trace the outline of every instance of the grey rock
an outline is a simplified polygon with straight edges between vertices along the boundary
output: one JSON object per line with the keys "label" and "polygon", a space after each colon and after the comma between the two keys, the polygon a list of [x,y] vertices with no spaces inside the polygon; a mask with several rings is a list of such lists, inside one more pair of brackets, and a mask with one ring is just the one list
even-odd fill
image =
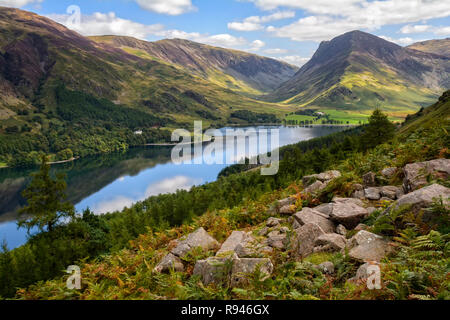
{"label": "grey rock", "polygon": [[230,252],[234,252],[237,246],[238,245],[244,241],[247,237],[247,236],[246,232],[240,231],[233,231],[232,233],[226,240],[222,245],[218,252],[217,251],[216,256],[223,254],[229,253]]}
{"label": "grey rock", "polygon": [[267,220],[266,225],[268,227],[274,227],[280,225],[280,224],[282,220],[278,218],[272,217],[271,217]]}
{"label": "grey rock", "polygon": [[387,254],[392,251],[393,248],[389,245],[389,242],[384,239],[380,236],[363,230],[360,231],[353,237],[348,241],[348,247],[350,248],[349,255],[353,259],[364,262],[371,261],[380,261]]}
{"label": "grey rock", "polygon": [[398,169],[395,167],[390,167],[388,168],[384,168],[381,172],[381,173],[385,178],[390,179],[396,174]]}
{"label": "grey rock", "polygon": [[243,258],[234,260],[232,268],[231,277],[231,287],[239,287],[248,284],[249,278],[248,276],[259,270],[262,275],[262,281],[268,278],[272,274],[273,270],[273,265],[269,258]]}
{"label": "grey rock", "polygon": [[169,253],[164,257],[154,269],[155,272],[164,273],[168,272],[171,270],[173,270],[177,272],[183,272],[184,270],[184,266],[180,258],[179,258],[171,253]]}
{"label": "grey rock", "polygon": [[333,263],[328,261],[327,261],[318,265],[318,268],[322,273],[331,275],[334,274],[335,268]]}
{"label": "grey rock", "polygon": [[[359,224],[361,220],[362,220],[368,216],[368,211],[364,208],[354,203],[350,202],[336,202],[333,206],[333,211],[330,216],[332,220],[336,222],[343,225],[348,229],[352,229]],[[357,200],[356,198],[352,200]]]}
{"label": "grey rock", "polygon": [[314,223],[308,223],[295,230],[297,237],[297,242],[296,249],[297,255],[301,257],[305,257],[312,253],[313,253],[315,240],[321,235],[325,234],[321,227]]}
{"label": "grey rock", "polygon": [[196,262],[193,272],[193,275],[199,275],[204,285],[208,285],[212,283],[219,284],[223,283],[228,284],[230,280],[230,277],[233,265],[236,260],[236,256],[230,255],[231,256],[218,258],[219,257],[212,257],[204,260],[200,260]]}
{"label": "grey rock", "polygon": [[364,202],[362,200],[353,198],[346,198],[334,197],[332,200],[333,203],[348,203],[355,204],[355,205],[363,207],[364,206]]}
{"label": "grey rock", "polygon": [[346,226],[344,226],[340,224],[341,225],[338,225],[336,229],[336,233],[341,235],[345,236],[347,232],[347,229],[344,227]]}
{"label": "grey rock", "polygon": [[281,200],[278,200],[277,204],[278,208],[285,207],[283,206],[291,205],[295,204],[296,200],[296,198],[291,196],[291,197],[286,198]]}
{"label": "grey rock", "polygon": [[177,246],[170,252],[173,254],[181,258],[182,258],[189,252],[195,248],[199,247],[206,251],[216,249],[220,247],[220,244],[212,237],[201,227],[194,232],[190,234],[185,238],[177,241]]}
{"label": "grey rock", "polygon": [[259,236],[265,236],[270,232],[270,228],[269,227],[265,227],[261,229],[258,233]]}
{"label": "grey rock", "polygon": [[282,232],[281,230],[279,231],[273,231],[268,234],[267,243],[267,245],[273,248],[280,249],[285,249],[287,244],[287,236],[286,232]]}
{"label": "grey rock", "polygon": [[386,197],[392,200],[396,200],[397,198],[397,194],[399,194],[402,192],[401,188],[394,186],[384,186],[382,187],[381,188],[380,193],[382,197]]}
{"label": "grey rock", "polygon": [[295,206],[293,205],[288,205],[281,207],[279,210],[279,214],[282,215],[293,215],[291,214],[295,213]]}
{"label": "grey rock", "polygon": [[309,208],[304,208],[303,210],[295,214],[294,217],[299,223],[302,226],[309,223],[313,223],[316,224],[321,227],[323,231],[327,233],[331,233],[334,232],[335,228],[334,223],[325,217],[324,218],[323,214],[313,209]]}
{"label": "grey rock", "polygon": [[359,199],[365,199],[365,194],[364,190],[357,190],[352,193],[352,198]]}
{"label": "grey rock", "polygon": [[442,197],[444,205],[450,206],[450,199],[449,201],[450,193],[450,189],[438,184],[434,184],[415,191],[414,191],[403,196],[394,204],[394,208],[397,209],[401,207],[410,207],[414,213],[418,213],[421,209],[430,207],[433,203],[433,199],[437,199],[440,197]]}
{"label": "grey rock", "polygon": [[321,235],[314,241],[314,246],[324,247],[325,246],[328,250],[326,251],[340,251],[346,247],[346,238],[343,236],[338,234],[332,233],[329,233]]}
{"label": "grey rock", "polygon": [[326,184],[318,180],[310,185],[306,188],[304,189],[303,193],[307,194],[305,193],[313,194],[319,191],[320,191],[326,187]]}
{"label": "grey rock", "polygon": [[366,225],[361,223],[357,225],[354,229],[356,231],[367,230],[370,228]]}
{"label": "grey rock", "polygon": [[403,170],[405,178],[404,177],[403,186],[405,191],[410,192],[416,190],[421,187],[427,184],[427,177],[431,175],[436,178],[446,179],[450,177],[450,159],[438,159],[429,161],[417,163],[407,164]]}
{"label": "grey rock", "polygon": [[318,212],[322,213],[327,217],[329,217],[333,209],[333,204],[331,203],[324,203],[326,204],[322,204],[314,208],[314,210],[318,211]]}
{"label": "grey rock", "polygon": [[364,190],[365,194],[365,197],[370,200],[378,200],[381,198],[380,189],[375,187],[369,187]]}
{"label": "grey rock", "polygon": [[328,171],[321,173],[317,176],[317,179],[323,182],[326,181],[331,180],[336,178],[341,177],[341,175],[340,171],[336,170],[331,170],[329,171]]}
{"label": "grey rock", "polygon": [[367,187],[372,187],[376,185],[376,177],[375,173],[371,172],[369,172],[362,176],[364,186]]}

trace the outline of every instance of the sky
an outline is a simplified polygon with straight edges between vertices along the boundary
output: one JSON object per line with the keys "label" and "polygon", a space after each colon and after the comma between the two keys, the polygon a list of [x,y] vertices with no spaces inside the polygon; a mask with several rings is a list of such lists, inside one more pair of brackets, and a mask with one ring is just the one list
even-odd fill
{"label": "sky", "polygon": [[366,31],[403,46],[425,40],[450,37],[450,0],[256,0],[0,0],[0,5],[21,8],[46,16],[84,35],[123,35],[151,41],[167,38],[181,38],[221,47],[242,50],[278,59],[300,66],[307,62],[314,53],[321,41],[330,40],[334,37],[349,31],[356,30]]}

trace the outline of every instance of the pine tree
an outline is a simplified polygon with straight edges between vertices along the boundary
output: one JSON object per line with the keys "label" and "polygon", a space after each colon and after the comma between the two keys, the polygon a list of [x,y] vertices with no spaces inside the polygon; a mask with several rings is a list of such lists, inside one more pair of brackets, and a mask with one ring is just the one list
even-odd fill
{"label": "pine tree", "polygon": [[74,205],[67,201],[65,191],[67,186],[64,180],[64,174],[58,173],[54,180],[50,174],[50,166],[47,162],[47,157],[43,155],[40,171],[32,174],[32,179],[28,187],[23,191],[22,195],[27,201],[27,205],[18,212],[26,217],[18,222],[19,227],[27,228],[29,232],[32,228],[37,227],[42,233],[47,227],[47,231],[52,231],[59,221],[63,218],[73,218],[75,214]]}
{"label": "pine tree", "polygon": [[367,149],[372,148],[379,144],[386,142],[393,138],[395,133],[395,125],[388,119],[387,115],[383,113],[380,109],[375,109],[373,113],[369,119],[369,123],[366,127],[362,139],[363,146]]}

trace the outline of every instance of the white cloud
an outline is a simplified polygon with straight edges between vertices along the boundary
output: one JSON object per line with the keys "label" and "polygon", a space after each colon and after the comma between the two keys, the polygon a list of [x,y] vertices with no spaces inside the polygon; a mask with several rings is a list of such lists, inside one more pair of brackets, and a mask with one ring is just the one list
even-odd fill
{"label": "white cloud", "polygon": [[302,66],[310,60],[310,58],[306,58],[296,55],[291,55],[289,56],[285,56],[277,58],[275,58],[286,62],[290,64],[295,65],[300,67]]}
{"label": "white cloud", "polygon": [[276,48],[272,48],[270,49],[266,49],[265,48],[264,53],[271,54],[284,54],[288,52],[288,50],[286,49]]}
{"label": "white cloud", "polygon": [[144,39],[148,36],[157,32],[161,32],[164,28],[161,24],[146,25],[117,17],[114,12],[106,13],[101,13],[97,12],[91,15],[82,15],[80,24],[78,25],[70,23],[69,19],[69,15],[57,15],[53,14],[47,16],[50,18],[86,36],[103,35],[117,35],[134,37],[140,39]]}
{"label": "white cloud", "polygon": [[[75,25],[69,22],[69,15],[58,15],[56,14],[48,15],[48,17],[86,36],[103,35],[116,35],[133,37],[144,40],[151,36],[171,39],[176,38],[185,39],[202,43],[229,48],[241,48],[248,45],[248,41],[242,37],[236,37],[229,34],[221,34],[211,35],[194,32],[187,32],[180,30],[172,29],[166,30],[163,25],[159,24],[146,25],[118,17],[114,12],[106,13],[100,13],[98,12],[91,15],[82,15],[80,25]],[[261,43],[257,42],[253,42],[252,47],[261,47]]]}
{"label": "white cloud", "polygon": [[397,44],[402,46],[406,46],[411,44],[415,42],[417,41],[409,37],[407,37],[396,39],[392,38],[388,36],[378,36],[383,39]]}
{"label": "white cloud", "polygon": [[44,0],[0,0],[0,6],[11,7],[20,8],[29,4],[36,3],[40,3]]}
{"label": "white cloud", "polygon": [[191,0],[135,0],[139,5],[142,8],[146,10],[151,11],[162,14],[175,15],[179,15],[196,9],[192,4]]}
{"label": "white cloud", "polygon": [[259,17],[261,16],[254,16],[248,17],[241,22],[234,22],[228,23],[228,28],[232,30],[241,31],[253,31],[260,30],[264,28],[263,24],[268,22],[291,18],[295,17],[295,11],[280,11],[274,13],[270,15]]}
{"label": "white cloud", "polygon": [[146,189],[143,195],[133,199],[133,198],[122,196],[118,196],[108,200],[100,202],[93,207],[93,213],[100,214],[124,209],[126,207],[131,207],[135,203],[143,200],[147,198],[152,196],[156,196],[160,194],[164,194],[176,192],[178,190],[189,190],[192,186],[201,184],[203,182],[202,179],[195,179],[190,177],[184,176],[175,176],[175,177],[164,179],[160,181],[150,184]]}
{"label": "white cloud", "polygon": [[440,36],[445,36],[450,35],[450,27],[436,27],[429,25],[407,25],[402,28],[401,28],[400,32],[404,34],[410,34],[419,33],[430,32]]}
{"label": "white cloud", "polygon": [[350,0],[331,1],[327,0],[247,0],[255,3],[259,7],[265,10],[270,10],[282,7],[287,7],[301,9],[311,14],[291,24],[278,28],[268,26],[267,31],[272,32],[275,36],[288,38],[298,41],[312,40],[316,41],[327,40],[340,34],[357,29],[376,30],[386,25],[409,23],[450,16],[450,0],[386,0],[382,1]]}
{"label": "white cloud", "polygon": [[258,51],[264,47],[265,46],[265,42],[264,42],[260,40],[256,40],[251,43],[251,49],[250,47],[249,51]]}
{"label": "white cloud", "polygon": [[422,33],[427,31],[431,29],[433,27],[429,25],[407,25],[403,27],[400,30],[401,33],[406,34]]}

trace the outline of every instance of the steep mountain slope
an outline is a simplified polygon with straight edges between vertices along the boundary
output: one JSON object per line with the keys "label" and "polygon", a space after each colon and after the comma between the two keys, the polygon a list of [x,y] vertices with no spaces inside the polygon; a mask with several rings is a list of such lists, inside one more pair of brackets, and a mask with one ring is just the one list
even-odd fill
{"label": "steep mountain slope", "polygon": [[95,41],[108,44],[139,56],[148,55],[171,64],[175,64],[208,80],[235,91],[246,93],[259,93],[271,91],[292,77],[298,69],[297,67],[272,59],[240,51],[220,48],[180,39],[163,40],[155,42],[148,42],[129,37],[113,36],[104,36],[102,37],[91,37]]}
{"label": "steep mountain slope", "polygon": [[316,106],[324,108],[348,110],[359,112],[379,106],[388,111],[393,115],[404,115],[412,110],[428,105],[446,88],[450,87],[450,59],[442,56],[404,48],[375,36],[359,31],[353,31],[337,37],[330,41],[322,42],[312,59],[299,70],[294,77],[267,96],[268,100],[299,104],[303,106]]}
{"label": "steep mountain slope", "polygon": [[445,56],[450,58],[450,38],[445,38],[447,39],[435,40],[431,40],[420,42],[415,43],[407,47],[407,48],[416,50],[424,52],[432,53]]}

